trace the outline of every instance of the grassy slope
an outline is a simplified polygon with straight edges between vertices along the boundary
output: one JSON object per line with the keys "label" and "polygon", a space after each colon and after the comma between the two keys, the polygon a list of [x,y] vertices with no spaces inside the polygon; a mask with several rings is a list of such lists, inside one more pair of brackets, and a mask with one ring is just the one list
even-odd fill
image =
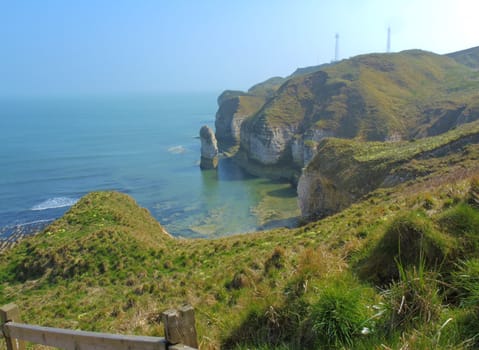
{"label": "grassy slope", "polygon": [[296,123],[303,123],[304,129],[315,124],[322,128],[333,130],[339,137],[357,137],[370,140],[380,140],[394,131],[408,138],[415,134],[419,125],[432,124],[423,113],[428,108],[444,108],[452,103],[456,106],[472,103],[479,86],[478,73],[448,57],[417,50],[412,50],[394,54],[372,54],[355,57],[324,68],[318,72],[291,78],[277,91],[275,98],[265,105],[255,118],[262,119],[273,125]]}
{"label": "grassy slope", "polygon": [[[455,152],[463,152],[464,147],[475,144],[479,138],[479,121],[474,122],[462,125],[455,129],[443,134],[436,136],[413,141],[391,142],[363,142],[356,140],[351,140],[332,138],[324,139],[320,144],[320,154],[309,163],[307,168],[313,171],[321,169],[321,155],[332,153],[329,158],[327,163],[332,165],[344,163],[346,165],[356,163],[363,165],[368,168],[376,166],[386,168],[391,164],[402,164],[417,158],[436,158],[440,155],[445,156]],[[432,172],[438,169],[431,169]]]}
{"label": "grassy slope", "polygon": [[[86,196],[63,217],[41,234],[26,240],[0,257],[0,303],[14,302],[20,305],[25,320],[30,323],[101,331],[161,335],[158,317],[162,310],[187,302],[195,305],[200,342],[204,348],[231,347],[238,343],[251,347],[253,343],[291,340],[290,347],[300,344],[313,344],[318,336],[312,330],[322,293],[334,293],[342,288],[355,290],[362,297],[357,302],[365,307],[384,298],[369,282],[358,280],[355,273],[367,270],[369,260],[379,259],[373,248],[378,244],[396,218],[411,210],[419,210],[435,228],[446,209],[466,198],[469,187],[468,179],[479,174],[477,168],[464,168],[461,162],[427,176],[392,189],[379,190],[339,214],[297,229],[281,229],[213,240],[177,240],[168,236],[149,214],[126,195],[115,193],[93,193]],[[446,309],[431,327],[421,324],[405,330],[404,337],[377,330],[374,337],[355,339],[355,347],[371,348],[382,343],[394,346],[421,332],[426,340],[450,314],[468,314],[468,309]],[[448,348],[450,342],[460,343],[463,333],[457,332],[444,339],[443,348]],[[394,254],[388,254],[389,266]],[[427,348],[432,344],[428,343],[421,348]],[[377,157],[384,151],[380,148]]]}
{"label": "grassy slope", "polygon": [[479,69],[479,47],[476,47],[468,49],[448,54],[447,56],[452,58],[458,62],[465,65],[475,69]]}
{"label": "grassy slope", "polygon": [[310,194],[303,199],[307,202],[308,214],[316,218],[338,212],[358,200],[364,195],[380,187],[390,187],[405,181],[430,174],[438,174],[449,167],[459,165],[465,168],[474,169],[478,167],[479,161],[479,121],[462,125],[455,129],[443,134],[414,141],[396,142],[365,142],[354,140],[331,138],[322,140],[318,146],[318,153],[306,167],[304,173],[311,183]]}

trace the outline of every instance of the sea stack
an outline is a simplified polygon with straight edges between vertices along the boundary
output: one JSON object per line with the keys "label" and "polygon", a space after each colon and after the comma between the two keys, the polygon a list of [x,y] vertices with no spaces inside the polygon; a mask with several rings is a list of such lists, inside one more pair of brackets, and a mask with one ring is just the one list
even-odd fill
{"label": "sea stack", "polygon": [[207,126],[203,126],[200,130],[201,150],[201,157],[200,168],[204,170],[209,169],[215,169],[218,164],[218,150],[217,141],[215,136],[211,128]]}

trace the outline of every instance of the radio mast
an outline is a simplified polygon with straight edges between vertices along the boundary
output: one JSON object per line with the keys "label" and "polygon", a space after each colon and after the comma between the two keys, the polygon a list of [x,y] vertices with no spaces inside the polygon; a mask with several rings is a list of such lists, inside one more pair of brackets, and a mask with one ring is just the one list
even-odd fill
{"label": "radio mast", "polygon": [[340,34],[336,33],[335,38],[335,56],[334,61],[337,62],[339,58],[339,35]]}
{"label": "radio mast", "polygon": [[387,53],[390,53],[391,49],[391,30],[390,26],[388,26],[387,37]]}

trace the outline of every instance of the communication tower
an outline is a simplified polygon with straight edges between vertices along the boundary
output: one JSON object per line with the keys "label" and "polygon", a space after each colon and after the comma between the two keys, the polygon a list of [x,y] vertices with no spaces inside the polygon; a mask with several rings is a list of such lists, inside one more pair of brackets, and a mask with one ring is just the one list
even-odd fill
{"label": "communication tower", "polygon": [[339,35],[340,34],[336,33],[335,38],[335,56],[334,61],[337,62],[339,58]]}
{"label": "communication tower", "polygon": [[387,53],[390,53],[391,51],[391,30],[390,26],[388,26],[387,37]]}

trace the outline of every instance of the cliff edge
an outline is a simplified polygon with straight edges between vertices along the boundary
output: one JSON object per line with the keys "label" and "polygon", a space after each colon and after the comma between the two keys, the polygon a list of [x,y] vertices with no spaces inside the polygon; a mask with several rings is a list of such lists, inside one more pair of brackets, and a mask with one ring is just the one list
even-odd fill
{"label": "cliff edge", "polygon": [[311,219],[319,218],[339,212],[369,193],[379,188],[392,187],[412,180],[416,181],[421,178],[439,177],[455,168],[476,172],[479,168],[479,120],[462,126],[439,136],[430,137],[415,141],[408,141],[395,143],[385,142],[363,142],[332,138],[323,140],[318,147],[318,153],[303,171],[298,184],[298,202],[303,217]]}

